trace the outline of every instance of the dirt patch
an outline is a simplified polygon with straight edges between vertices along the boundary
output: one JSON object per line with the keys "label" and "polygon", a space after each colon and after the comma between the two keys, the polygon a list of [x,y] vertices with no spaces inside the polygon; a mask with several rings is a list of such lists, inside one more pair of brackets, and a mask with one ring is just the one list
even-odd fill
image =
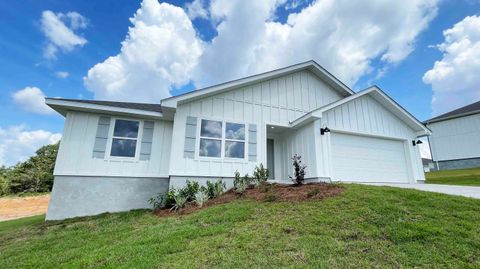
{"label": "dirt patch", "polygon": [[298,186],[279,184],[267,184],[254,188],[247,189],[243,195],[239,195],[232,190],[226,192],[218,198],[208,200],[201,209],[194,203],[189,203],[183,208],[177,211],[173,211],[166,209],[156,210],[155,214],[159,216],[168,216],[189,214],[204,208],[220,204],[224,204],[239,199],[252,199],[261,202],[286,201],[291,202],[310,200],[318,200],[338,195],[343,192],[344,188],[338,185],[321,183],[311,183]]}
{"label": "dirt patch", "polygon": [[0,221],[10,220],[13,219],[30,216],[44,214],[46,213],[50,196],[48,193],[47,195],[43,195],[26,197],[10,197],[0,198]]}

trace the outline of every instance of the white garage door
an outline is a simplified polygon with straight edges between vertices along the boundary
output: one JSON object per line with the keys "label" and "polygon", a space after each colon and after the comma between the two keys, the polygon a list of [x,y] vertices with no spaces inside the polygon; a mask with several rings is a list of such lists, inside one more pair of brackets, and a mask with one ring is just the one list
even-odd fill
{"label": "white garage door", "polygon": [[408,172],[404,145],[403,141],[337,133],[331,132],[333,180],[340,181],[375,182],[397,182],[408,183]]}

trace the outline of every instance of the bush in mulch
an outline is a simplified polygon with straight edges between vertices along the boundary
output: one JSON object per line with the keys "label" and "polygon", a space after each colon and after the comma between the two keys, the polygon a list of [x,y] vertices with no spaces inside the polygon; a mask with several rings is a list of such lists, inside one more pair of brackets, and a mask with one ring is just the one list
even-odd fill
{"label": "bush in mulch", "polygon": [[343,192],[344,188],[336,184],[316,183],[303,184],[298,186],[292,185],[274,184],[263,183],[259,187],[247,189],[242,195],[240,195],[232,189],[228,191],[216,198],[206,201],[201,208],[194,203],[190,202],[182,208],[175,211],[168,209],[158,209],[153,212],[159,216],[170,216],[187,214],[215,205],[228,203],[240,199],[250,199],[262,202],[296,202],[310,200],[320,200],[325,198],[337,196]]}

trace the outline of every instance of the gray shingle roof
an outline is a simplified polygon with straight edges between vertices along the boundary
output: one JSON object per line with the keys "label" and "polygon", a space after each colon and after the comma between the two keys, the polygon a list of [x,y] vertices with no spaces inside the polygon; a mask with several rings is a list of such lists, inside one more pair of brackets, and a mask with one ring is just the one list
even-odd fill
{"label": "gray shingle roof", "polygon": [[477,102],[454,110],[435,117],[424,122],[426,122],[426,123],[438,121],[445,119],[452,118],[463,115],[477,112],[480,113],[480,101]]}
{"label": "gray shingle roof", "polygon": [[88,100],[75,99],[53,98],[56,100],[69,101],[83,103],[108,106],[123,108],[132,109],[144,110],[145,111],[162,112],[161,106],[160,104],[144,103],[122,102],[110,101]]}

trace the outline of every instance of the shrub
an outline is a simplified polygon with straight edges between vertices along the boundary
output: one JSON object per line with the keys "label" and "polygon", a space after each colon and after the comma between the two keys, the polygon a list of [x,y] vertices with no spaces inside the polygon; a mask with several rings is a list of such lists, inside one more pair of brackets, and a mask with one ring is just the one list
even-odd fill
{"label": "shrub", "polygon": [[199,190],[195,195],[195,200],[194,200],[196,204],[200,207],[202,207],[204,204],[209,198],[208,193],[204,190]]}
{"label": "shrub", "polygon": [[200,190],[200,186],[198,182],[196,181],[191,181],[187,180],[186,182],[186,186],[179,190],[179,191],[181,195],[186,197],[188,202],[194,201],[196,193]]}
{"label": "shrub", "polygon": [[10,187],[10,183],[8,179],[7,178],[7,174],[9,170],[5,167],[4,166],[0,166],[0,196],[6,195],[9,194]]}
{"label": "shrub", "polygon": [[305,170],[306,166],[302,165],[301,158],[302,157],[296,154],[292,157],[294,172],[293,178],[291,175],[290,177],[296,186],[303,184],[305,177]]}
{"label": "shrub", "polygon": [[174,197],[174,200],[175,202],[173,206],[170,210],[172,210],[176,211],[182,208],[186,205],[188,197],[184,196],[179,190]]}
{"label": "shrub", "polygon": [[256,186],[258,186],[267,181],[269,176],[269,172],[268,169],[265,168],[262,163],[260,165],[255,167],[254,173],[254,177],[255,181],[254,182]]}
{"label": "shrub", "polygon": [[150,198],[148,201],[153,207],[155,209],[166,208],[170,208],[174,206],[175,204],[175,197],[177,192],[175,188],[172,187],[168,192],[164,193],[160,193],[155,197]]}
{"label": "shrub", "polygon": [[216,181],[218,182],[213,182],[207,181],[206,183],[207,187],[207,191],[209,198],[215,198],[219,197],[223,193],[226,188],[225,183],[221,180]]}
{"label": "shrub", "polygon": [[320,193],[320,189],[319,188],[315,188],[311,190],[307,193],[307,197],[310,198],[315,196]]}

